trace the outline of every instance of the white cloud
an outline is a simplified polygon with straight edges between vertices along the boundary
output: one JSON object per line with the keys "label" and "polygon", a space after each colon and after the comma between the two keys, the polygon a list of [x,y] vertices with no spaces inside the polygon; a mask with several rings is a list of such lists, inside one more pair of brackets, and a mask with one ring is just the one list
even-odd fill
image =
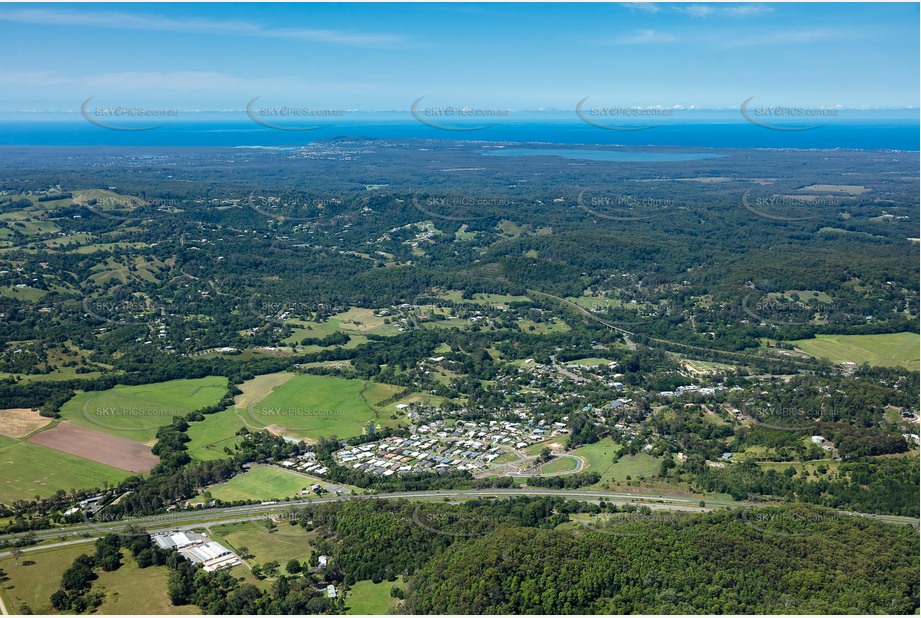
{"label": "white cloud", "polygon": [[636,11],[641,11],[651,13],[657,13],[660,11],[660,7],[656,3],[648,2],[622,2],[620,6]]}
{"label": "white cloud", "polygon": [[392,45],[404,42],[403,36],[384,33],[370,33],[304,28],[267,28],[254,23],[239,21],[222,21],[202,19],[175,19],[159,15],[116,12],[80,11],[37,8],[0,11],[0,21],[84,27],[97,27],[182,33],[248,36],[280,38],[345,45]]}
{"label": "white cloud", "polygon": [[721,15],[735,17],[741,17],[759,15],[765,14],[773,12],[773,8],[760,4],[748,4],[732,6],[709,4],[690,4],[688,5],[675,6],[675,10],[696,18],[704,18],[713,15]]}
{"label": "white cloud", "polygon": [[657,31],[652,29],[644,29],[638,31],[634,34],[621,37],[616,41],[620,44],[627,45],[636,45],[675,42],[678,39],[673,35]]}

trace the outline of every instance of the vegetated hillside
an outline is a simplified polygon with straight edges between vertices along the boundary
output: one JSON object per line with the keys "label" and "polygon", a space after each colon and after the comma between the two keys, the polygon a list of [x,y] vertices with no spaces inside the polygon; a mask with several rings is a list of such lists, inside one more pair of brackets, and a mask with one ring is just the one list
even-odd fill
{"label": "vegetated hillside", "polygon": [[798,613],[914,613],[918,606],[918,577],[917,534],[912,528],[882,525],[853,519],[836,519],[825,511],[797,507],[766,519],[782,519],[784,532],[771,529],[765,520],[725,513],[647,524],[627,523],[597,532],[503,527],[467,543],[456,543],[421,568],[408,588],[406,612],[426,614],[543,613],[547,614]]}

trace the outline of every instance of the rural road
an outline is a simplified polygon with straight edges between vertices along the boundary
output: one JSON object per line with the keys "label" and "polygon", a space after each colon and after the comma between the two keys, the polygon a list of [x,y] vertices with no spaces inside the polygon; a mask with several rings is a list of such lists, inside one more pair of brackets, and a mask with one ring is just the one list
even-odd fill
{"label": "rural road", "polygon": [[[772,506],[765,503],[736,502],[725,500],[705,499],[706,506],[699,507],[700,497],[677,497],[652,494],[632,494],[587,490],[557,490],[537,488],[520,489],[450,490],[403,492],[349,496],[332,496],[307,500],[300,500],[269,505],[250,505],[196,510],[90,524],[80,524],[36,533],[36,541],[60,539],[60,543],[22,548],[23,553],[69,544],[74,544],[121,530],[130,525],[142,526],[150,532],[175,530],[181,527],[201,527],[230,520],[239,521],[258,519],[286,512],[293,508],[349,500],[399,499],[416,500],[432,500],[522,496],[553,496],[584,501],[603,500],[616,504],[631,504],[644,505],[654,509],[707,511],[719,508],[739,508]],[[855,513],[847,511],[837,511],[843,515],[857,516],[891,522],[918,526],[919,520],[907,517]],[[12,540],[23,537],[27,532],[0,536],[0,540]],[[81,536],[85,534],[90,536],[66,541],[67,536]],[[0,553],[0,558],[10,555],[9,551]]]}

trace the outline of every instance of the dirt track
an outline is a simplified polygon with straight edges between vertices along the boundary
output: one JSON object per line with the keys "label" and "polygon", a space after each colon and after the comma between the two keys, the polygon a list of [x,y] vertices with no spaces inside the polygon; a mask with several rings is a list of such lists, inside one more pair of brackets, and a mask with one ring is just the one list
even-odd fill
{"label": "dirt track", "polygon": [[138,473],[148,473],[159,461],[148,446],[129,440],[61,421],[55,428],[37,433],[28,440],[30,442],[127,471]]}

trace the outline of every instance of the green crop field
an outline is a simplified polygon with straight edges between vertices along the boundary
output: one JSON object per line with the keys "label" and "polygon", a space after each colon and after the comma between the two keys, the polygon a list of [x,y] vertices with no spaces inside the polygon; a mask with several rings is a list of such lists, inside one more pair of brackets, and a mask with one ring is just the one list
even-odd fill
{"label": "green crop field", "polygon": [[59,490],[67,491],[73,488],[87,489],[102,486],[105,481],[114,484],[128,477],[132,474],[122,470],[21,440],[0,436],[0,502],[9,504],[16,500],[32,499],[37,495],[47,498]]}
{"label": "green crop field", "polygon": [[390,385],[331,377],[300,374],[279,385],[263,399],[246,407],[245,416],[251,427],[259,428],[272,426],[290,436],[313,439],[323,436],[351,437],[361,435],[362,429],[369,421],[386,426],[396,425],[398,421],[388,417],[397,412],[391,405],[381,409],[375,405],[397,393],[402,389]]}
{"label": "green crop field", "polygon": [[818,335],[813,339],[800,340],[791,342],[804,352],[812,356],[826,358],[836,363],[849,362],[860,364],[866,362],[873,366],[894,367],[903,367],[915,371],[919,371],[919,343],[921,339],[917,333],[895,333],[893,334],[867,335]]}
{"label": "green crop field", "polygon": [[227,380],[222,377],[209,377],[192,380],[178,380],[135,386],[120,386],[105,391],[80,393],[64,404],[61,409],[61,417],[78,425],[145,443],[154,440],[158,427],[168,423],[173,416],[180,416],[203,407],[216,404],[227,391]]}
{"label": "green crop field", "polygon": [[208,490],[213,498],[225,501],[248,500],[279,500],[289,497],[297,496],[301,490],[311,485],[314,481],[308,477],[273,466],[263,466],[254,468],[225,482],[212,486]]}
{"label": "green crop field", "polygon": [[391,587],[397,586],[406,590],[405,578],[402,576],[394,582],[383,581],[375,584],[369,580],[357,582],[350,587],[345,602],[346,614],[381,615],[388,614],[398,606],[399,600],[390,596]]}

